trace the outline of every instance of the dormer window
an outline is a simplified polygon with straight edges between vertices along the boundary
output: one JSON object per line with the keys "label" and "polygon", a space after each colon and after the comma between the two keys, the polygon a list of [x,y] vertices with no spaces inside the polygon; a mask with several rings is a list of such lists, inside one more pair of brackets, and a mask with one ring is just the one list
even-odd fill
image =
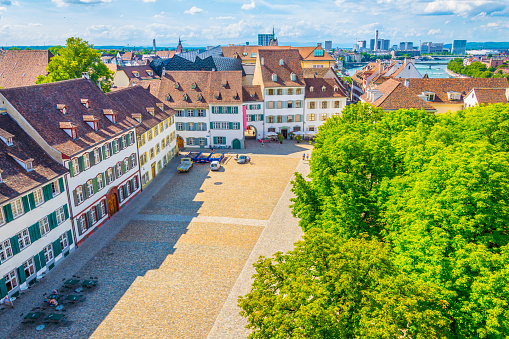
{"label": "dormer window", "polygon": [[66,113],[67,115],[67,106],[64,104],[57,104],[57,108],[61,113],[65,115]]}
{"label": "dormer window", "polygon": [[99,129],[98,126],[98,118],[92,115],[84,115],[83,117],[83,121],[87,123],[90,127],[96,131]]}
{"label": "dormer window", "polygon": [[450,91],[448,92],[447,93],[449,102],[450,101],[457,101],[461,99],[461,94],[460,92]]}
{"label": "dormer window", "polygon": [[179,82],[175,83],[175,89],[179,89],[179,83],[177,83]]}
{"label": "dormer window", "polygon": [[291,73],[290,76],[291,81],[296,81],[296,74],[295,73]]}
{"label": "dormer window", "polygon": [[134,71],[132,72],[134,76],[138,78],[139,76],[139,72],[138,71]]}
{"label": "dormer window", "polygon": [[433,92],[424,92],[422,93],[425,97],[426,95],[427,101],[434,101],[435,97],[435,93]]}
{"label": "dormer window", "polygon": [[338,86],[334,86],[334,92],[338,92],[339,88]]}
{"label": "dormer window", "polygon": [[243,56],[247,56],[249,54],[247,52],[243,52],[242,54]]}
{"label": "dormer window", "polygon": [[317,57],[323,57],[324,55],[324,50],[322,49],[318,49],[314,50],[314,56]]}
{"label": "dormer window", "polygon": [[148,70],[146,71],[149,76],[153,76],[153,71],[152,70]]}
{"label": "dormer window", "polygon": [[203,98],[201,94],[199,95],[198,95],[197,99],[200,103],[203,99]]}
{"label": "dormer window", "polygon": [[216,93],[214,96],[215,99],[218,100],[220,99],[220,93]]}
{"label": "dormer window", "polygon": [[275,82],[277,81],[277,74],[272,74],[272,81]]}
{"label": "dormer window", "polygon": [[14,135],[0,128],[0,139],[8,146],[12,146],[13,144],[13,139]]}
{"label": "dormer window", "polygon": [[156,105],[159,109],[160,108],[161,111],[164,111],[164,104],[162,103],[156,103]]}
{"label": "dormer window", "polygon": [[255,98],[256,93],[254,92],[253,92],[249,95],[253,98]]}
{"label": "dormer window", "polygon": [[257,53],[251,53],[250,56],[252,58],[256,58],[257,57]]}
{"label": "dormer window", "polygon": [[309,89],[310,92],[313,92],[314,91],[314,87],[312,86],[310,86]]}
{"label": "dormer window", "polygon": [[322,92],[325,92],[326,90],[326,86],[322,86]]}
{"label": "dormer window", "polygon": [[171,97],[172,98],[170,94],[167,94],[166,99],[166,101],[171,101]]}
{"label": "dormer window", "polygon": [[221,87],[226,88],[228,85],[228,81],[227,81],[221,85],[223,86]]}
{"label": "dormer window", "polygon": [[284,60],[282,59],[279,60],[279,65],[282,66],[284,65]]}
{"label": "dormer window", "polygon": [[142,114],[138,113],[134,113],[133,115],[132,113],[132,118],[133,118],[140,123],[142,122]]}
{"label": "dormer window", "polygon": [[188,101],[188,96],[189,95],[185,94],[183,96],[183,101]]}
{"label": "dormer window", "polygon": [[76,139],[78,138],[77,129],[77,125],[74,124],[70,122],[60,122],[59,125],[60,128],[69,135],[72,139]]}
{"label": "dormer window", "polygon": [[152,115],[153,117],[155,114],[155,108],[153,107],[147,107],[146,109],[148,113]]}
{"label": "dormer window", "polygon": [[196,83],[193,83],[191,86],[192,89],[196,89],[197,86]]}
{"label": "dormer window", "polygon": [[33,169],[33,159],[30,159],[24,162],[24,168],[28,171],[34,170]]}
{"label": "dormer window", "polygon": [[117,123],[117,113],[111,109],[103,109],[103,115],[110,120],[113,124]]}
{"label": "dormer window", "polygon": [[85,107],[88,109],[89,107],[90,109],[90,101],[87,99],[80,99],[80,103]]}

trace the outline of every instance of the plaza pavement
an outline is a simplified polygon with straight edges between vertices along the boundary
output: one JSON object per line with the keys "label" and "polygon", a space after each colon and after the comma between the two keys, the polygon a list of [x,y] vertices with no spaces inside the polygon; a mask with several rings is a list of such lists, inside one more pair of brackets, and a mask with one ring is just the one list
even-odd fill
{"label": "plaza pavement", "polygon": [[[1,316],[9,324],[0,330],[0,335],[12,338],[32,337],[53,338],[136,338],[141,337],[178,338],[245,338],[248,332],[244,328],[246,321],[238,315],[237,298],[249,291],[253,271],[252,264],[260,255],[271,256],[274,252],[290,250],[302,234],[288,207],[291,194],[289,182],[296,170],[306,174],[308,170],[307,161],[301,161],[302,153],[310,150],[310,145],[293,143],[261,145],[253,140],[242,153],[251,154],[251,163],[238,166],[231,157],[220,172],[210,172],[207,165],[197,165],[188,174],[176,174],[177,159],[171,162],[152,184],[92,236],[62,263],[18,300],[15,309]],[[86,301],[67,310],[69,320],[65,326],[57,327],[47,326],[43,331],[35,332],[35,326],[25,325],[18,326],[21,314],[40,304],[43,293],[61,285],[63,279],[74,274],[82,277],[95,276],[99,277],[99,286],[88,294]]]}

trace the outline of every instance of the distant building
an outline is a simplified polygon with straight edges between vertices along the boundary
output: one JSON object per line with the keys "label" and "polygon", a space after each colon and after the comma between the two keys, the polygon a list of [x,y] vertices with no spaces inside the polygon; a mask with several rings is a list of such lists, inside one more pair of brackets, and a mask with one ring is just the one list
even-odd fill
{"label": "distant building", "polygon": [[400,42],[399,47],[399,49],[400,51],[413,50],[413,42]]}
{"label": "distant building", "polygon": [[[388,39],[370,39],[370,49],[371,51],[382,50],[389,50],[390,48],[390,40]],[[375,46],[375,42],[377,42],[377,46]]]}
{"label": "distant building", "polygon": [[274,33],[270,33],[272,34],[258,34],[258,45],[263,46],[269,46],[271,41],[275,40],[274,39]]}
{"label": "distant building", "polygon": [[360,41],[358,41],[357,44],[359,47],[360,48],[366,48],[366,41],[364,40]]}
{"label": "distant building", "polygon": [[457,55],[462,55],[466,53],[466,46],[467,40],[454,40],[452,46],[452,54]]}
{"label": "distant building", "polygon": [[420,44],[419,52],[420,51],[421,54],[442,53],[444,49],[443,48],[443,43],[436,43],[428,42],[424,42]]}
{"label": "distant building", "polygon": [[328,51],[332,50],[332,41],[325,41],[325,50]]}

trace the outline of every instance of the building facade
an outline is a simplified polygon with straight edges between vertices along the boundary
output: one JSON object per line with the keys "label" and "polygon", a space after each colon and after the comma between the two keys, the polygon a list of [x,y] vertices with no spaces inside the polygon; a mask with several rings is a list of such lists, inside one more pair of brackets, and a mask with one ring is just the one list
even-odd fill
{"label": "building facade", "polygon": [[453,40],[452,48],[451,53],[454,55],[463,55],[467,52],[466,51],[467,40]]}

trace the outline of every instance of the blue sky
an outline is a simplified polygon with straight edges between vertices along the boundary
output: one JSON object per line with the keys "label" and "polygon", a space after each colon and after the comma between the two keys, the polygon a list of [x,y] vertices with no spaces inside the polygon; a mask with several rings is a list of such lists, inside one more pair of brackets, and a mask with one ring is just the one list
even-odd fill
{"label": "blue sky", "polygon": [[147,0],[0,0],[0,45],[42,45],[63,44],[68,36],[79,36],[96,45],[112,45],[149,46],[155,37],[158,47],[168,46],[175,47],[179,36],[186,40],[184,44],[196,46],[251,42],[256,43],[258,33],[269,33],[274,25],[277,37],[283,42],[321,42],[332,39],[333,44],[352,44],[357,40],[367,40],[374,37],[374,30],[378,28],[380,38],[390,38],[392,44],[402,41],[428,41],[450,43],[454,39],[466,39],[470,41],[507,41],[509,36],[509,0],[319,0],[315,1],[297,0],[290,1],[270,0],[189,0],[181,1]]}

